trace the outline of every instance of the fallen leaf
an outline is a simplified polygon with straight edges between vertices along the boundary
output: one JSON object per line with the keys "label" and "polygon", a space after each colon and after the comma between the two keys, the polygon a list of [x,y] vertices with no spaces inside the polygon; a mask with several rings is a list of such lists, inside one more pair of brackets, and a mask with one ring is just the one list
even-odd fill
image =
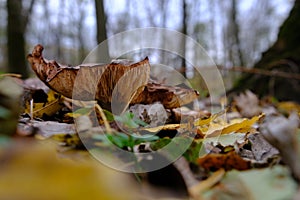
{"label": "fallen leaf", "polygon": [[34,121],[31,121],[33,127],[38,128],[39,130],[39,132],[42,136],[47,138],[53,135],[58,134],[74,134],[76,133],[75,126],[74,124],[61,123],[52,121],[47,121],[43,122],[39,121],[32,120]]}
{"label": "fallen leaf", "polygon": [[246,133],[252,130],[252,125],[253,125],[264,117],[264,114],[260,114],[262,115],[252,117],[251,119],[235,119],[228,123],[222,119],[218,120],[220,121],[214,122],[213,120],[218,118],[213,115],[208,119],[205,120],[204,124],[201,120],[196,123],[198,126],[199,131],[198,132],[202,134],[205,134],[206,137],[212,137],[230,133],[234,132],[239,133]]}
{"label": "fallen leaf", "polygon": [[189,89],[175,86],[171,86],[165,85],[158,83],[152,81],[147,84],[142,92],[137,98],[135,103],[150,104],[157,102],[157,101],[161,102],[164,106],[165,108],[170,109],[179,107],[189,103],[196,99],[199,95],[199,93],[193,89]]}
{"label": "fallen leaf", "polygon": [[[167,86],[149,80],[150,76],[150,65],[147,57],[138,63],[126,62],[115,62],[105,65],[94,64],[88,65],[81,65],[73,67],[60,64],[55,61],[49,61],[43,58],[42,54],[43,48],[41,45],[36,45],[32,53],[27,56],[28,60],[37,76],[50,88],[67,97],[82,100],[92,100],[95,98],[103,108],[111,110],[111,104],[113,104],[115,110],[114,113],[120,114],[126,109],[129,104],[136,104],[140,103],[145,104],[150,104],[158,101],[162,103],[165,108],[175,108],[191,102],[199,96],[198,92],[192,89],[188,89],[174,86]],[[113,98],[118,102],[112,102]]]}
{"label": "fallen leaf", "polygon": [[166,111],[161,103],[157,102],[157,103],[147,105],[139,104],[134,105],[130,107],[129,111],[133,113],[134,114],[134,118],[137,118],[143,121],[148,124],[149,124],[150,127],[155,127],[164,124],[168,118],[167,112]]}
{"label": "fallen leaf", "polygon": [[276,105],[277,109],[282,112],[289,113],[289,114],[293,112],[297,112],[299,115],[300,111],[300,105],[294,102],[287,101],[285,102],[278,102]]}
{"label": "fallen leaf", "polygon": [[266,200],[272,200],[293,199],[293,195],[295,194],[297,187],[296,183],[289,177],[289,172],[286,167],[280,166],[275,166],[271,168],[261,169],[256,169],[244,171],[238,171],[234,170],[227,172],[225,177],[221,181],[220,183],[210,190],[204,195],[205,199],[214,199],[218,200],[229,199],[234,199],[257,200],[263,199]]}
{"label": "fallen leaf", "polygon": [[155,127],[146,128],[148,127],[142,128],[139,130],[147,131],[153,133],[160,132],[158,131],[165,130],[176,130],[183,126],[184,127],[186,127],[186,124],[168,124],[164,125]]}
{"label": "fallen leaf", "polygon": [[[239,154],[245,158],[251,159],[255,160],[255,162],[263,163],[267,163],[271,161],[272,161],[273,158],[277,158],[279,153],[279,151],[267,142],[262,135],[263,134],[257,133],[253,134],[251,134],[247,135],[247,138],[243,146],[241,144],[239,147]],[[243,156],[243,151],[247,150],[251,152],[251,156],[253,156],[252,158],[250,157]]]}
{"label": "fallen leaf", "polygon": [[251,168],[251,164],[250,161],[247,161],[242,158],[233,150],[223,154],[216,154],[214,153],[208,154],[198,159],[198,164],[203,168],[209,171],[214,171],[222,168],[227,171],[230,170],[234,169],[241,170],[246,170]]}
{"label": "fallen leaf", "polygon": [[252,92],[250,90],[246,90],[245,93],[241,93],[239,96],[235,96],[234,99],[235,102],[239,110],[241,115],[245,117],[252,117],[258,115],[262,112],[262,109],[259,104],[259,100],[257,96]]}
{"label": "fallen leaf", "polygon": [[[33,70],[36,74],[48,87],[69,98],[73,98],[81,100],[93,100],[94,97],[102,103],[106,108],[110,102],[111,103],[113,90],[115,90],[116,96],[120,102],[134,101],[135,97],[139,95],[143,90],[149,79],[150,73],[150,66],[147,58],[140,62],[135,64],[131,63],[121,64],[123,63],[113,63],[106,65],[95,64],[88,66],[84,65],[73,67],[60,64],[54,61],[45,60],[42,55],[43,47],[40,45],[36,45],[32,53],[28,55],[28,60],[31,65]],[[127,83],[123,84],[117,84],[120,80]],[[129,90],[133,90],[133,93],[130,93]],[[73,95],[73,91],[77,92]],[[77,84],[74,84],[76,80]]]}
{"label": "fallen leaf", "polygon": [[297,136],[299,123],[299,117],[297,113],[293,112],[287,119],[283,116],[274,116],[272,115],[267,117],[262,125],[261,124],[260,130],[262,134],[268,142],[278,149],[283,160],[290,168],[295,179],[300,183],[300,158],[298,150],[299,144],[297,140]]}
{"label": "fallen leaf", "polygon": [[136,189],[137,185],[132,180],[130,176],[116,171],[102,165],[94,159],[87,153],[80,156],[81,160],[77,159],[73,160],[68,157],[58,156],[53,142],[47,141],[36,142],[36,141],[21,140],[23,141],[10,141],[9,145],[4,146],[0,146],[0,160],[4,162],[0,166],[0,193],[1,199],[21,199],[25,200],[40,199],[50,200],[53,199],[69,200],[76,199],[83,199],[88,197],[92,199],[103,199],[107,200],[122,199],[142,199],[137,197],[139,195]]}

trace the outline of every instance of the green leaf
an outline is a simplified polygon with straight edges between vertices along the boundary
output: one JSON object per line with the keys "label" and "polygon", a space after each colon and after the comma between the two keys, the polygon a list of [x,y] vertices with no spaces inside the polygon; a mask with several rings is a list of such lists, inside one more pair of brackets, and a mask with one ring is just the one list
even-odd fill
{"label": "green leaf", "polygon": [[74,113],[77,114],[85,115],[90,113],[92,109],[92,107],[85,107],[77,109]]}
{"label": "green leaf", "polygon": [[162,148],[171,142],[171,139],[167,137],[163,138],[162,138],[156,141],[151,143],[150,146],[152,150],[156,151]]}
{"label": "green leaf", "polygon": [[196,162],[199,157],[199,153],[202,146],[202,142],[199,142],[193,141],[189,148],[187,150],[183,155],[189,162],[196,163]]}
{"label": "green leaf", "polygon": [[114,115],[110,112],[107,110],[103,109],[103,111],[108,121],[114,121]]}
{"label": "green leaf", "polygon": [[134,114],[130,112],[125,112],[123,115],[119,116],[114,116],[114,119],[119,122],[120,122],[129,128],[133,128],[131,129],[137,128],[140,126],[138,125],[143,125],[147,123],[140,121],[142,120],[138,120],[134,118]]}
{"label": "green leaf", "polygon": [[93,139],[102,141],[105,144],[112,144],[118,146],[119,148],[130,147],[130,148],[134,147],[134,146],[144,142],[150,142],[159,139],[159,137],[157,136],[149,135],[145,135],[141,137],[140,136],[128,135],[124,133],[120,132],[116,132],[118,133],[110,134],[96,134],[92,136]]}
{"label": "green leaf", "polygon": [[0,105],[0,119],[9,119],[11,116],[11,111],[8,109]]}

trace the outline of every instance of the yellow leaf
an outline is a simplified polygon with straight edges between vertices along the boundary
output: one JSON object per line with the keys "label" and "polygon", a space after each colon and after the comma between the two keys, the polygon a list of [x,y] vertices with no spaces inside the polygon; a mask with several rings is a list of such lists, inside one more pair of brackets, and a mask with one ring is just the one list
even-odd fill
{"label": "yellow leaf", "polygon": [[251,128],[251,126],[264,116],[264,114],[260,114],[262,115],[252,117],[251,119],[245,119],[240,122],[232,123],[231,122],[228,126],[224,127],[221,133],[222,134],[227,134],[233,132],[244,132],[242,133],[248,132]]}
{"label": "yellow leaf", "polygon": [[216,136],[222,134],[228,134],[233,132],[244,133],[248,132],[252,130],[252,125],[257,122],[263,117],[264,117],[264,114],[260,114],[262,115],[252,117],[251,119],[235,119],[233,120],[229,123],[225,123],[225,121],[213,122],[207,125],[197,127],[200,131],[201,133],[206,135],[207,136]]}
{"label": "yellow leaf", "polygon": [[52,136],[51,137],[51,138],[58,142],[62,143],[67,146],[78,146],[82,145],[81,141],[78,135],[76,134],[56,134]]}
{"label": "yellow leaf", "polygon": [[175,130],[181,127],[186,127],[186,124],[167,124],[165,125],[155,127],[145,128],[140,129],[142,130],[154,133],[155,132],[157,132],[163,130]]}
{"label": "yellow leaf", "polygon": [[291,102],[288,101],[284,102],[280,102],[277,104],[277,108],[280,110],[290,113],[292,112],[296,112],[300,113],[300,105],[294,102]]}
{"label": "yellow leaf", "polygon": [[[34,109],[33,116],[33,117],[37,117],[41,118],[45,113],[47,116],[51,116],[53,115],[63,107],[60,103],[61,103],[60,99],[57,99],[51,102],[52,103],[48,103],[43,107],[38,109]],[[41,102],[40,104],[42,104]]]}
{"label": "yellow leaf", "polygon": [[227,111],[225,110],[223,110],[218,113],[211,115],[209,118],[205,119],[199,119],[194,122],[194,126],[201,126],[208,125],[216,119],[222,115]]}
{"label": "yellow leaf", "polygon": [[48,96],[47,101],[50,102],[54,101],[59,98],[60,95],[52,90],[49,90],[48,95],[47,93]]}
{"label": "yellow leaf", "polygon": [[[50,141],[37,142],[24,140],[25,141],[13,141],[6,147],[0,146],[0,156],[1,160],[5,160],[5,164],[0,165],[0,193],[1,199],[20,199],[24,200],[39,199],[44,199],[48,200],[57,199],[71,200],[78,199],[103,199],[107,200],[122,199],[137,199],[133,198],[139,194],[135,184],[130,176],[109,168],[102,165],[85,152],[73,152],[73,157],[69,154],[57,153],[55,145]],[[9,158],[5,155],[9,152]]]}
{"label": "yellow leaf", "polygon": [[[53,115],[63,107],[63,106],[61,103],[61,99],[55,91],[50,90],[47,95],[48,95],[47,102],[43,103],[37,103],[33,102],[33,108],[32,113],[34,118],[35,117],[41,118],[45,113],[47,116],[51,116]],[[25,113],[31,113],[30,107],[30,101],[27,101],[25,107]]]}

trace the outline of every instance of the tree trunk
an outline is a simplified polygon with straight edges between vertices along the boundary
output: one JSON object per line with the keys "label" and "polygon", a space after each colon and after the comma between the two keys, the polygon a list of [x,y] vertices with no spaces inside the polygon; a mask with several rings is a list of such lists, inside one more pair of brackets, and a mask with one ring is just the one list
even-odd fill
{"label": "tree trunk", "polygon": [[22,1],[20,0],[7,0],[7,10],[8,14],[7,23],[7,40],[8,62],[8,67],[9,72],[13,73],[17,73],[21,74],[23,78],[29,77],[28,76],[28,71],[26,66],[27,66],[25,50],[25,40],[24,36],[25,32],[25,25],[26,27],[25,21],[22,15]]}
{"label": "tree trunk", "polygon": [[[99,52],[98,53],[100,56],[101,62],[106,63],[110,62],[110,59],[108,46],[107,42],[104,42],[105,41],[107,40],[106,21],[106,17],[104,7],[104,0],[95,0],[96,15],[97,33],[97,42],[102,45],[104,45],[100,47],[102,48],[98,48]],[[102,43],[103,41],[104,43]]]}
{"label": "tree trunk", "polygon": [[[185,60],[186,52],[186,41],[184,37],[181,42],[181,46],[178,48],[183,48],[179,50],[181,50],[183,57],[182,59],[181,57],[181,67],[180,71],[185,78],[186,76],[186,58]],[[187,4],[186,0],[182,0],[182,30],[182,34],[187,35]]]}
{"label": "tree trunk", "polygon": [[[232,54],[234,54],[232,60],[234,64],[235,65],[239,65],[244,66],[245,63],[243,58],[239,36],[239,26],[237,20],[237,4],[236,0],[231,0],[231,10],[230,15],[231,23],[231,28],[230,32],[232,33],[232,40],[231,47],[233,51]],[[234,63],[234,61],[236,61],[239,63]]]}
{"label": "tree trunk", "polygon": [[[267,51],[262,54],[262,58],[255,64],[254,68],[267,70],[275,72],[277,71],[286,72],[293,74],[300,72],[300,4],[300,0],[295,0],[294,6],[291,11],[288,17],[282,25],[279,32],[277,40]],[[283,78],[272,76],[266,76],[255,74],[246,74],[239,80],[234,88],[230,92],[234,91],[239,92],[244,90],[249,89],[261,96],[271,95],[275,97],[280,100],[294,100],[300,102],[300,79],[291,79]]]}

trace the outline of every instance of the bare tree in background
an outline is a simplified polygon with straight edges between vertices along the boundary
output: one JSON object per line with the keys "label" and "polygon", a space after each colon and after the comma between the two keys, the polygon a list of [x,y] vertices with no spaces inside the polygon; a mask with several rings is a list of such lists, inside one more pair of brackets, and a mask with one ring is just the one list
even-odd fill
{"label": "bare tree in background", "polygon": [[54,31],[55,37],[55,43],[56,49],[55,47],[56,53],[55,57],[58,59],[63,60],[65,60],[65,57],[62,48],[63,50],[62,44],[63,34],[64,36],[63,29],[64,28],[63,21],[65,13],[65,3],[67,3],[63,0],[60,0],[59,3],[58,19],[57,21],[58,21],[57,27],[55,33]]}
{"label": "bare tree in background", "polygon": [[83,5],[84,2],[80,0],[77,0],[79,16],[78,27],[78,32],[77,34],[79,46],[79,59],[82,60],[83,60],[86,55],[85,50],[85,45],[83,32],[84,30],[84,21],[86,16],[85,11],[85,7]]}
{"label": "bare tree in background", "polygon": [[[242,24],[239,25],[240,29],[240,40],[242,41],[240,44],[242,49],[244,61],[244,66],[252,66],[256,63],[254,62],[259,59],[261,55],[261,52],[266,50],[274,41],[272,41],[270,36],[272,32],[276,34],[278,27],[275,25],[274,18],[279,17],[274,14],[274,6],[277,6],[275,2],[272,6],[272,1],[267,1],[255,0],[249,10],[243,13],[244,17],[248,20],[244,20]],[[251,27],[251,31],[249,31],[249,27]]]}
{"label": "bare tree in background", "polygon": [[245,62],[244,61],[242,52],[241,47],[239,35],[240,30],[239,29],[239,25],[237,19],[237,12],[238,12],[237,8],[237,4],[236,0],[231,0],[228,12],[228,22],[226,27],[225,28],[225,36],[224,41],[226,45],[225,46],[227,53],[227,55],[231,65],[244,66]]}
{"label": "bare tree in background", "polygon": [[[299,33],[300,25],[300,0],[295,0],[294,5],[287,19],[283,23],[278,34],[277,41],[267,50],[263,53],[261,59],[254,65],[254,69],[266,70],[274,73],[274,76],[267,76],[256,74],[246,74],[241,78],[230,92],[239,92],[249,88],[261,96],[271,95],[280,100],[292,100],[300,102],[300,80],[291,76],[295,75],[299,77],[300,71],[300,31]],[[284,74],[285,72],[289,72],[289,77],[276,77],[275,74]]]}
{"label": "bare tree in background", "polygon": [[[181,29],[182,34],[187,35],[187,17],[188,19],[187,13],[188,11],[187,4],[186,0],[182,0],[182,31]],[[186,76],[186,62],[185,58],[186,52],[186,42],[184,37],[179,48],[181,48],[180,51],[183,56],[183,58],[181,60],[181,67],[180,71],[185,78]]]}
{"label": "bare tree in background", "polygon": [[[161,27],[163,28],[167,27],[167,12],[168,14],[167,10],[169,2],[170,1],[165,0],[164,1],[160,1],[160,8],[162,17],[161,18]],[[161,43],[162,43],[161,45],[162,49],[165,49],[166,44],[167,40],[167,37],[166,39],[165,34],[163,34],[161,38]],[[163,63],[167,63],[166,52],[162,52],[161,55],[161,62]]]}
{"label": "bare tree in background", "polygon": [[8,60],[9,72],[21,74],[23,78],[28,77],[28,73],[27,66],[25,48],[25,34],[27,25],[29,21],[30,15],[32,11],[35,0],[31,0],[28,9],[23,9],[23,0],[7,0],[7,11],[8,15],[7,20],[7,42]]}
{"label": "bare tree in background", "polygon": [[[107,39],[106,20],[106,16],[104,8],[104,0],[95,0],[96,16],[97,36],[97,40],[98,44],[99,44]],[[103,58],[103,62],[109,62],[110,60],[108,45],[107,43],[103,43],[104,46],[105,44],[104,48],[98,49],[102,51],[98,52],[101,57],[102,60]]]}

